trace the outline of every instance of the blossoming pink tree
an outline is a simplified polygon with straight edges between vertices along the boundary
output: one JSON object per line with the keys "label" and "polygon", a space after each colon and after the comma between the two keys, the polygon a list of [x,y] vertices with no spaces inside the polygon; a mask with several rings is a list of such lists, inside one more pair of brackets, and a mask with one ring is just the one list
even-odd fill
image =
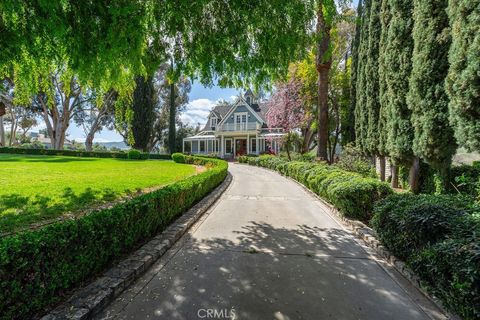
{"label": "blossoming pink tree", "polygon": [[278,84],[276,90],[268,101],[268,111],[266,115],[266,119],[267,123],[270,128],[281,128],[286,134],[283,138],[283,142],[289,159],[291,161],[290,150],[293,145],[298,142],[298,135],[295,130],[301,129],[308,119],[304,106],[304,102],[301,95],[301,82],[292,79],[287,82]]}

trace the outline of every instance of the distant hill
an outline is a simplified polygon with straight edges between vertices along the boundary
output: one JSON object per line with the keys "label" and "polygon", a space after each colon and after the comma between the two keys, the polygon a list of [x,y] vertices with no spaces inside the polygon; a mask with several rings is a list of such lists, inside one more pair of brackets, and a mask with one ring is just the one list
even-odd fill
{"label": "distant hill", "polygon": [[122,150],[127,150],[131,148],[122,141],[119,142],[99,142],[97,143],[103,146],[104,146],[109,149],[114,148],[112,147],[118,148]]}

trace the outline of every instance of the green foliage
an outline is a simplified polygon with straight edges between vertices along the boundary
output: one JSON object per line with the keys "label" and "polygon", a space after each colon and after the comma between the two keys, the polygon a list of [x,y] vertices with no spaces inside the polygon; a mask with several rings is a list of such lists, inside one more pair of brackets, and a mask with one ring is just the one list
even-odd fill
{"label": "green foliage", "polygon": [[366,157],[359,149],[359,148],[352,145],[346,145],[343,149],[338,161],[335,166],[347,171],[354,172],[358,173],[365,177],[378,178],[375,168],[370,158]]}
{"label": "green foliage", "polygon": [[157,98],[155,94],[153,79],[152,77],[144,77],[140,76],[135,79],[136,86],[133,95],[131,109],[133,113],[133,118],[130,125],[131,135],[133,139],[133,144],[131,144],[133,148],[145,152],[149,150],[149,144],[155,120],[155,115],[154,110],[157,103]]}
{"label": "green foliage", "polygon": [[[127,253],[155,235],[195,203],[200,200],[223,181],[227,174],[227,162],[219,160],[202,158],[198,161],[205,164],[210,163],[210,169],[195,176],[170,184],[163,188],[137,197],[108,209],[99,210],[80,218],[50,225],[41,229],[25,232],[12,236],[0,238],[0,313],[2,319],[21,318],[31,318],[50,304],[58,302],[68,291],[101,272],[114,260]],[[192,156],[193,161],[198,160]]]}
{"label": "green foliage", "polygon": [[356,125],[355,117],[356,99],[357,93],[356,93],[358,77],[359,61],[359,51],[361,32],[361,18],[363,15],[363,4],[362,0],[360,0],[358,4],[357,15],[355,25],[355,35],[352,42],[351,57],[351,67],[350,90],[350,108],[352,111],[352,117],[350,125],[353,127],[353,133],[347,138],[349,138],[347,143],[354,141],[356,137],[355,134],[355,123]]}
{"label": "green foliage", "polygon": [[410,78],[410,88],[407,99],[408,105],[412,112],[411,121],[414,129],[413,150],[416,155],[423,159],[438,170],[444,170],[450,166],[452,158],[457,148],[453,131],[449,123],[448,114],[448,106],[449,100],[444,88],[449,67],[448,58],[448,51],[451,43],[448,31],[449,25],[446,11],[448,0],[414,0],[414,18],[413,35],[414,43],[412,72]]}
{"label": "green foliage", "polygon": [[290,162],[282,158],[271,156],[250,157],[242,158],[242,162],[275,170],[300,182],[312,191],[332,204],[346,217],[367,221],[371,218],[374,203],[392,193],[392,189],[388,185],[373,178],[365,178],[358,174],[342,170],[336,167],[321,163],[301,162]]}
{"label": "green foliage", "polygon": [[195,174],[195,169],[187,166],[180,166],[170,161],[157,161],[153,160],[142,162],[119,159],[52,156],[39,156],[0,154],[0,173],[2,177],[2,187],[0,191],[0,233],[13,231],[24,228],[33,223],[40,223],[46,220],[54,219],[67,213],[73,216],[81,215],[83,211],[99,205],[103,205],[107,201],[117,200],[130,195],[137,190],[141,190],[164,185]]}
{"label": "green foliage", "polygon": [[406,97],[409,90],[408,80],[412,69],[411,60],[413,48],[413,42],[412,33],[413,21],[412,14],[413,4],[411,0],[390,0],[388,10],[390,18],[384,46],[380,53],[382,61],[383,73],[383,78],[387,85],[385,101],[387,102],[387,122],[385,128],[387,135],[387,154],[396,162],[409,162],[413,155],[411,147],[413,139],[413,129],[410,121],[411,113],[407,106]]}
{"label": "green foliage", "polygon": [[450,21],[452,40],[448,58],[450,65],[446,86],[448,94],[450,98],[449,108],[450,112],[450,119],[455,131],[455,136],[459,144],[471,150],[480,150],[480,60],[480,10],[480,4],[479,0],[449,0],[448,13]]}
{"label": "green foliage", "polygon": [[365,0],[365,6],[362,12],[360,27],[360,40],[358,52],[356,91],[355,124],[356,145],[365,153],[367,150],[368,119],[367,98],[366,92],[367,80],[367,64],[368,58],[367,54],[368,50],[369,26],[369,21],[371,9],[371,0]]}
{"label": "green foliage", "polygon": [[172,160],[177,163],[185,163],[185,157],[187,156],[181,153],[173,153],[171,156]]}
{"label": "green foliage", "polygon": [[367,112],[367,127],[365,141],[364,145],[369,154],[375,155],[379,154],[378,145],[379,147],[379,135],[385,133],[379,130],[380,94],[379,87],[379,46],[381,34],[381,22],[380,17],[382,0],[371,0],[369,20],[368,21],[368,35],[366,53],[365,87],[366,91],[361,93],[366,96],[365,107],[364,112]]}
{"label": "green foliage", "polygon": [[478,284],[480,280],[480,249],[479,245],[480,223],[478,212],[479,208],[472,203],[471,199],[455,196],[441,196],[401,194],[388,197],[375,206],[375,212],[372,223],[382,243],[396,256],[404,260],[421,279],[431,292],[441,299],[448,308],[466,319],[476,319],[480,314],[480,288]]}
{"label": "green foliage", "polygon": [[134,160],[145,159],[142,157],[142,153],[140,151],[133,149],[132,149],[128,151],[127,156],[128,159]]}

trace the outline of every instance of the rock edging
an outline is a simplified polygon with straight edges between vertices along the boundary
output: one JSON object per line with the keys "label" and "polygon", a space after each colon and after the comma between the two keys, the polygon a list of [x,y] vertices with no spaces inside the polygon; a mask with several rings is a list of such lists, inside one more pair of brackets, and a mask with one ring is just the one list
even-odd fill
{"label": "rock edging", "polygon": [[104,308],[124,291],[131,284],[137,279],[173,245],[220,197],[230,184],[232,180],[232,176],[229,172],[224,181],[209,194],[182,215],[170,225],[161,233],[141,247],[115,266],[104,272],[102,276],[91,283],[75,292],[72,297],[40,319],[44,320],[51,320],[70,319],[80,320],[89,319]]}

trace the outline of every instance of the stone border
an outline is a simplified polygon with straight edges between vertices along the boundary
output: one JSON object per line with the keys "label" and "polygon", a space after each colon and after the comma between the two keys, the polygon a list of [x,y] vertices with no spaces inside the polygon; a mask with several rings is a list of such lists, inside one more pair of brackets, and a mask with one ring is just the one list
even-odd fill
{"label": "stone border", "polygon": [[183,214],[171,224],[160,234],[155,237],[115,266],[104,272],[102,276],[86,286],[78,290],[65,302],[40,319],[47,320],[73,319],[80,320],[89,319],[104,308],[124,291],[131,284],[137,279],[173,245],[220,197],[228,187],[232,181],[232,176],[228,171],[226,179],[203,199]]}
{"label": "stone border", "polygon": [[[397,258],[392,254],[388,250],[377,238],[377,235],[375,231],[360,221],[347,218],[343,215],[331,204],[316,194],[301,183],[296,180],[277,171],[272,169],[258,166],[254,166],[274,172],[294,182],[328,208],[334,219],[342,225],[348,228],[355,236],[361,240],[371,249],[388,263],[406,279],[418,290],[426,297],[430,300],[446,315],[448,319],[456,320],[460,320],[460,317],[446,310],[441,301],[434,296],[430,295],[422,285],[420,279],[411,269],[406,266],[405,262]],[[237,164],[250,166],[252,165],[241,163]]]}

